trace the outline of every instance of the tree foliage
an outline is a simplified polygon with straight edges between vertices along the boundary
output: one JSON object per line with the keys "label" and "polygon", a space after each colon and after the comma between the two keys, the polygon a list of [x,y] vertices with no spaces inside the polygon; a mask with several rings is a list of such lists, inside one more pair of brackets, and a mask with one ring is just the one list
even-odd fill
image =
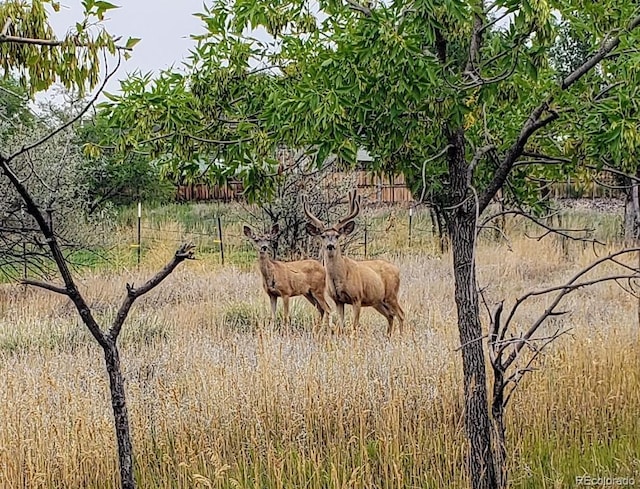
{"label": "tree foliage", "polygon": [[117,50],[128,51],[140,40],[130,37],[123,46],[117,44],[118,38],[108,32],[102,24],[106,12],[117,7],[113,4],[103,0],[82,0],[84,18],[75,24],[63,38],[58,39],[49,22],[50,11],[57,12],[60,8],[60,3],[55,0],[35,0],[27,2],[22,0],[4,0],[0,5],[0,71],[4,76],[13,75],[31,94],[47,89],[54,83],[59,82],[67,89],[73,89],[82,92],[97,85],[100,73],[100,64],[106,53],[115,54]]}
{"label": "tree foliage", "polygon": [[[638,12],[633,2],[622,2],[611,16],[607,2],[585,7],[579,1],[529,2],[497,1],[486,7],[481,2],[430,0],[415,2],[392,2],[356,9],[353,2],[321,2],[317,12],[305,1],[289,0],[276,3],[216,1],[200,15],[206,27],[184,73],[166,72],[155,78],[140,75],[122,83],[122,94],[103,106],[115,126],[128,128],[118,141],[120,151],[140,150],[163,156],[174,168],[195,169],[194,161],[209,160],[211,174],[223,179],[232,174],[243,179],[249,189],[269,184],[267,177],[273,173],[275,144],[312,149],[319,164],[332,152],[353,163],[357,147],[366,147],[376,158],[369,170],[404,173],[423,200],[449,206],[447,151],[449,143],[444,127],[463,127],[466,157],[474,163],[472,182],[478,193],[485,189],[534,110],[542,104],[539,121],[547,117],[562,129],[550,129],[548,122],[527,137],[525,152],[572,159],[560,167],[527,155],[509,173],[504,191],[506,201],[538,205],[538,178],[559,178],[580,163],[597,161],[606,145],[608,162],[619,166],[637,143],[636,80],[638,53],[632,48],[638,37],[629,22]],[[562,77],[580,65],[581,58],[617,34],[619,41],[615,55],[608,56],[567,90]],[[571,51],[576,59],[566,58]]]}
{"label": "tree foliage", "polygon": [[104,148],[98,152],[91,149],[110,138],[110,134],[113,130],[103,117],[95,116],[84,121],[78,129],[77,144],[84,149],[84,161],[79,172],[80,181],[87,188],[88,208],[90,214],[110,204],[117,205],[131,204],[143,200],[150,202],[161,202],[169,200],[175,196],[175,185],[165,177],[167,168],[159,165],[157,161],[137,152],[131,152],[124,158],[114,155],[113,148]]}

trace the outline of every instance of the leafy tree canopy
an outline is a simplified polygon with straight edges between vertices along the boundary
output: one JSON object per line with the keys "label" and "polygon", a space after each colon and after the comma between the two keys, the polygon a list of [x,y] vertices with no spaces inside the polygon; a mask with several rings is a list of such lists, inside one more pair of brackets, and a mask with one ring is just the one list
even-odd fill
{"label": "leafy tree canopy", "polygon": [[[217,0],[199,16],[206,27],[184,73],[166,72],[156,78],[137,76],[123,83],[121,96],[111,96],[103,112],[123,133],[116,143],[121,151],[147,151],[185,169],[204,157],[211,171],[222,177],[235,173],[251,188],[262,185],[273,171],[272,155],[277,144],[314,149],[320,162],[332,151],[353,162],[357,148],[363,146],[377,157],[370,170],[403,172],[431,202],[450,205],[449,178],[453,135],[460,134],[462,156],[470,167],[469,178],[484,208],[502,186],[506,200],[535,203],[539,177],[557,178],[584,162],[622,166],[636,165],[631,157],[639,140],[637,118],[638,62],[638,6],[634,1],[499,1],[421,0],[409,3],[396,1],[363,5],[350,0],[312,3],[301,0],[270,2]],[[600,50],[597,69],[581,64]]]}

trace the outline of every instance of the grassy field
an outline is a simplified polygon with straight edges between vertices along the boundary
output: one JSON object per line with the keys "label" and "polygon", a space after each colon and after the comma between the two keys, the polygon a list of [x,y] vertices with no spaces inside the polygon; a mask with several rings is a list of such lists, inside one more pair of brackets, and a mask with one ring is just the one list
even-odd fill
{"label": "grassy field", "polygon": [[[416,221],[412,245],[408,247],[405,215],[371,214],[372,224],[397,221],[386,234],[372,238],[369,253],[386,257],[400,266],[402,279],[400,299],[408,317],[405,335],[385,338],[386,321],[374,311],[363,310],[362,329],[354,337],[312,333],[313,312],[304,300],[294,300],[290,330],[267,326],[268,300],[262,291],[253,253],[239,238],[239,224],[226,230],[229,241],[228,265],[221,266],[215,248],[200,243],[200,260],[184,264],[160,287],[136,304],[121,338],[130,412],[135,440],[137,477],[141,488],[351,488],[465,487],[461,380],[450,255],[439,253],[425,217]],[[573,311],[548,325],[574,328],[559,340],[523,383],[506,413],[513,488],[573,488],[576,475],[640,477],[640,350],[637,301],[612,282],[571,294],[561,309]],[[65,300],[49,293],[5,285],[0,290],[0,488],[115,488],[117,469],[107,383],[100,351]],[[510,220],[505,231],[510,240],[494,242],[488,230],[478,249],[479,282],[490,301],[512,300],[529,290],[562,282],[594,258],[592,248],[548,237],[540,241],[525,238],[523,224]],[[134,232],[124,225],[121,249],[106,265],[84,273],[79,281],[101,321],[112,319],[127,282],[140,283],[169,258],[177,241],[195,232],[167,210],[147,219],[148,232],[142,267],[137,271],[128,242]],[[617,219],[573,212],[571,226],[595,222],[600,238],[609,239],[615,231]],[[543,297],[520,311],[517,327],[524,330],[549,301]],[[188,213],[219,212],[203,208]]]}

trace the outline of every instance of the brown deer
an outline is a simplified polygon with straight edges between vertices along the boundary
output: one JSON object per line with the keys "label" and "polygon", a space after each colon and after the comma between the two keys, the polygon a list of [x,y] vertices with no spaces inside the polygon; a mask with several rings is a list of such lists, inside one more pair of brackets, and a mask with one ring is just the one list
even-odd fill
{"label": "brown deer", "polygon": [[384,260],[355,261],[342,255],[339,244],[339,236],[351,234],[355,227],[354,219],[360,213],[360,199],[353,190],[349,195],[350,207],[349,214],[332,227],[326,226],[308,210],[307,203],[303,202],[304,211],[308,220],[307,232],[314,236],[322,236],[324,252],[324,264],[329,295],[336,304],[340,322],[340,327],[344,327],[344,304],[353,305],[354,315],[353,326],[354,330],[358,328],[361,307],[373,307],[388,320],[387,334],[392,335],[394,318],[398,316],[400,332],[402,331],[404,320],[404,312],[398,303],[398,294],[400,282],[399,268]]}
{"label": "brown deer", "polygon": [[270,299],[272,320],[275,325],[276,318],[277,298],[281,296],[284,307],[284,324],[289,323],[289,298],[302,295],[320,312],[320,324],[322,324],[326,313],[331,311],[325,299],[325,271],[321,263],[313,259],[285,262],[271,259],[268,252],[273,239],[279,232],[279,225],[275,224],[269,233],[257,236],[249,226],[244,225],[244,233],[255,245],[259,253],[259,265],[263,280],[263,286]]}

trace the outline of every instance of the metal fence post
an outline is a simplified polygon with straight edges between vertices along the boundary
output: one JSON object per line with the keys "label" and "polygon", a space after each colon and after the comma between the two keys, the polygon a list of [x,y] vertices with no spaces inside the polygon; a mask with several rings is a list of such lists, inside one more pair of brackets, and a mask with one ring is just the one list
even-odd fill
{"label": "metal fence post", "polygon": [[138,202],[137,213],[137,265],[139,266],[141,262],[141,223],[142,209],[141,202]]}
{"label": "metal fence post", "polygon": [[367,256],[367,234],[368,236],[367,230],[367,226],[365,221],[364,228],[364,257],[366,260]]}
{"label": "metal fence post", "polygon": [[408,237],[408,241],[409,247],[411,247],[412,233],[412,223],[413,211],[413,207],[410,207],[409,210],[409,222]]}
{"label": "metal fence post", "polygon": [[225,263],[224,252],[223,235],[222,230],[221,219],[219,215],[217,218],[218,235],[220,252],[221,256],[221,264],[224,265]]}

